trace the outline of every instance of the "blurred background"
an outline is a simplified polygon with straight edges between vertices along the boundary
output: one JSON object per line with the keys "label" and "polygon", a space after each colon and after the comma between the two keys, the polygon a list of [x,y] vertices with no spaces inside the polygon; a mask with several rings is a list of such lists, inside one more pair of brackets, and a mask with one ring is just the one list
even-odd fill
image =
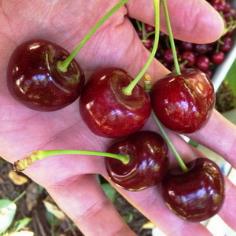
{"label": "blurred background", "polygon": [[[12,166],[0,158],[0,235],[8,236],[78,236],[82,235],[79,231],[60,209],[56,205],[44,189],[33,182],[25,176],[12,171]],[[228,119],[236,124],[236,43],[235,39],[236,33],[236,1],[218,0],[208,0],[225,19],[227,31],[218,41],[211,44],[204,44],[198,45],[185,42],[177,41],[176,42],[181,68],[196,67],[205,72],[212,81],[217,92],[216,109],[220,112]],[[100,178],[101,186],[129,226],[140,236],[159,236],[164,235],[159,229],[150,222],[128,203],[104,180]],[[224,175],[228,176],[236,185],[236,170],[215,153],[191,140],[183,137],[193,145],[203,152],[219,165]],[[236,236],[236,232],[226,226],[219,216],[215,216],[207,221],[201,223],[207,226],[214,236]],[[173,60],[167,35],[161,34],[159,50],[155,57],[162,62],[168,69],[173,69]],[[154,38],[154,27],[136,21],[132,21],[140,38],[145,46],[151,51]]]}

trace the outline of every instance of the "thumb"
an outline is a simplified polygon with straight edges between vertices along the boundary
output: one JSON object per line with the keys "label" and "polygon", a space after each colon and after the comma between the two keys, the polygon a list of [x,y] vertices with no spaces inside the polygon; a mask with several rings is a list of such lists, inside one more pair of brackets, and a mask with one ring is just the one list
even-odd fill
{"label": "thumb", "polygon": [[[223,19],[220,15],[209,3],[204,0],[168,0],[168,6],[174,34],[176,39],[178,39],[195,43],[209,43],[216,40],[223,34],[224,30],[224,23]],[[128,9],[128,13],[130,17],[135,18],[149,24],[153,25],[154,21],[154,12],[152,0],[130,0],[129,4],[127,5]],[[161,27],[164,32],[166,32],[165,21],[162,13],[161,16]]]}

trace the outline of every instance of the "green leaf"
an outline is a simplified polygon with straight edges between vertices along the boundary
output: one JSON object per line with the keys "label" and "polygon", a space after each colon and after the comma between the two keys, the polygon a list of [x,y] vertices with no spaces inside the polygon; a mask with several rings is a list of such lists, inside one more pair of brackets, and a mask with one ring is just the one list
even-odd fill
{"label": "green leaf", "polygon": [[116,190],[108,183],[105,183],[101,184],[101,185],[103,189],[103,190],[108,198],[113,202],[115,201],[116,195]]}
{"label": "green leaf", "polygon": [[31,219],[31,218],[26,217],[24,218],[19,220],[15,222],[14,227],[14,231],[17,232],[23,229],[30,223]]}
{"label": "green leaf", "polygon": [[15,203],[12,201],[8,199],[0,199],[0,233],[2,233],[6,231],[9,228],[13,221],[14,217],[15,216],[17,207]]}
{"label": "green leaf", "polygon": [[236,73],[236,60],[231,67],[231,68],[226,76],[226,83],[227,81],[230,87],[233,91],[233,92],[236,96],[236,75],[235,77]]}

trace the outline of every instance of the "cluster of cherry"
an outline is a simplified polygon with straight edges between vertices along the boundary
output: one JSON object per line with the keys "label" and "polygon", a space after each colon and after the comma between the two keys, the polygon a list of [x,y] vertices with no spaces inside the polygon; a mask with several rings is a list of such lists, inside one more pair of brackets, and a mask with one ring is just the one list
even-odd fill
{"label": "cluster of cherry", "polygon": [[[198,158],[185,165],[174,150],[174,152],[181,168],[169,169],[168,152],[167,144],[159,134],[149,131],[138,131],[143,127],[153,110],[155,114],[154,118],[169,146],[175,150],[164,130],[161,123],[173,131],[181,133],[190,133],[199,129],[207,122],[213,109],[215,98],[213,86],[204,73],[195,69],[190,69],[181,73],[177,71],[156,82],[151,89],[150,93],[138,84],[138,80],[130,77],[124,70],[117,68],[106,68],[95,72],[84,87],[85,81],[83,72],[74,58],[76,49],[71,55],[61,47],[49,41],[36,39],[23,43],[16,48],[11,57],[8,67],[7,81],[9,90],[14,97],[23,104],[32,109],[43,111],[52,111],[60,109],[72,103],[80,96],[80,113],[87,126],[97,135],[113,138],[123,138],[114,143],[106,152],[102,153],[93,151],[59,150],[48,150],[35,152],[30,156],[15,163],[16,170],[22,170],[34,161],[51,155],[70,154],[77,154],[98,155],[115,158],[116,159],[106,158],[105,163],[109,175],[114,182],[125,189],[136,191],[162,183],[163,196],[165,201],[174,212],[185,219],[193,221],[202,221],[217,213],[222,205],[224,197],[224,182],[222,174],[215,163],[206,158]],[[156,15],[155,26],[159,27],[158,8],[157,1],[154,0]],[[154,45],[156,49],[158,36],[156,30]],[[167,3],[163,0],[163,4]]]}
{"label": "cluster of cherry", "polygon": [[[225,19],[226,30],[225,34],[217,41],[213,43],[207,44],[193,44],[193,43],[176,40],[176,45],[178,53],[179,58],[178,58],[181,64],[181,69],[190,68],[196,67],[205,73],[211,79],[215,69],[219,65],[224,61],[226,53],[229,52],[233,45],[233,38],[235,34],[236,24],[236,11],[230,3],[225,0],[207,0],[221,15]],[[161,34],[160,40],[160,44],[159,49],[155,57],[170,70],[172,71],[174,67],[173,55],[168,42],[169,38],[166,34]],[[137,31],[140,38],[147,49],[151,50],[153,45],[154,35],[154,27],[149,25],[138,22],[134,22],[134,25]]]}

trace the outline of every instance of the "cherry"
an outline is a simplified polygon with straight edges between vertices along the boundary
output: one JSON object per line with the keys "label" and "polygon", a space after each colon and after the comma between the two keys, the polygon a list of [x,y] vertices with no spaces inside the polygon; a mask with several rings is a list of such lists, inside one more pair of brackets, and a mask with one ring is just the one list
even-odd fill
{"label": "cherry", "polygon": [[202,221],[207,219],[211,217],[219,211],[223,203],[224,197],[224,179],[218,167],[215,163],[208,159],[204,158],[199,158],[193,161],[192,161],[187,164],[189,170],[185,173],[178,168],[174,168],[168,171],[162,182],[162,187],[163,197],[169,208],[179,216],[185,220],[194,221]]}
{"label": "cherry", "polygon": [[172,50],[169,48],[165,50],[163,56],[165,62],[169,64],[173,62],[173,57]]}
{"label": "cherry", "polygon": [[28,107],[32,109],[44,111],[52,111],[63,108],[74,101],[79,97],[85,81],[83,71],[74,59],[66,72],[60,71],[57,66],[58,61],[62,60],[68,57],[69,53],[61,47],[49,41],[39,39],[35,39],[23,43],[16,48],[11,57],[8,65],[7,74],[7,82],[9,90],[16,99]]}
{"label": "cherry", "polygon": [[223,43],[220,48],[221,51],[226,52],[230,51],[230,49],[231,49],[233,45],[233,41],[231,37],[229,36],[228,36],[223,39]]}
{"label": "cherry", "polygon": [[183,47],[181,48],[187,51],[191,51],[193,48],[193,44],[189,42],[186,42],[182,41],[180,46]]}
{"label": "cherry", "polygon": [[205,44],[196,44],[194,49],[195,49],[196,52],[200,54],[204,54],[208,52],[210,49],[209,45]]}
{"label": "cherry", "polygon": [[221,64],[224,60],[224,56],[225,56],[223,52],[217,52],[213,54],[211,60],[212,58],[212,62],[217,65]]}
{"label": "cherry", "polygon": [[148,24],[145,24],[145,29],[147,33],[150,33],[155,31],[155,27],[152,26]]}
{"label": "cherry", "polygon": [[205,72],[209,70],[209,66],[210,62],[209,58],[206,56],[199,56],[198,58],[197,56],[196,65],[201,71]]}
{"label": "cherry", "polygon": [[143,40],[143,45],[149,50],[151,50],[153,46],[153,40],[151,39],[147,39]]}
{"label": "cherry", "polygon": [[108,150],[108,152],[122,155],[126,155],[130,157],[130,162],[126,165],[119,161],[118,160],[106,158],[105,161],[107,171],[109,175],[113,182],[122,187],[128,190],[136,191],[144,189],[148,187],[157,185],[163,178],[168,168],[168,160],[167,156],[168,150],[167,145],[159,134],[149,131],[141,131],[113,144]]}
{"label": "cherry", "polygon": [[198,70],[192,69],[187,69],[180,74],[182,75],[170,74],[166,77],[162,79],[157,81],[154,85],[151,92],[151,96],[152,106],[155,113],[161,122],[168,128],[178,132],[185,133],[190,133],[196,131],[204,125],[208,119],[214,106],[215,100],[214,89],[212,83],[207,79],[206,75]]}
{"label": "cherry", "polygon": [[211,79],[212,78],[212,74],[213,74],[211,70],[209,70],[206,72],[205,73],[208,79]]}
{"label": "cherry", "polygon": [[132,95],[128,96],[123,93],[122,89],[128,85],[132,79],[126,72],[120,69],[112,68],[106,68],[108,69],[103,69],[94,73],[84,89],[80,99],[80,112],[85,122],[88,126],[95,134],[107,137],[119,137],[128,135],[139,130],[145,123],[150,114],[151,108],[149,97],[141,86],[136,85],[133,90]]}
{"label": "cherry", "polygon": [[196,58],[195,57],[194,53],[190,51],[185,51],[184,53],[183,51],[182,57],[181,55],[182,60],[187,62],[187,66],[194,66]]}

